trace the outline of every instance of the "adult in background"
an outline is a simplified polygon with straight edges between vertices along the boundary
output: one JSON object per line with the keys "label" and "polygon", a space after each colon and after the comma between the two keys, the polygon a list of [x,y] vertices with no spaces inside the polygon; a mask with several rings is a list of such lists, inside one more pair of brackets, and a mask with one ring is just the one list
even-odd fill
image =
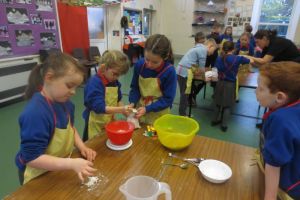
{"label": "adult in background", "polygon": [[256,44],[256,45],[262,49],[262,53],[261,58],[251,57],[254,61],[254,65],[259,66],[263,65],[264,64],[272,62],[288,61],[292,61],[299,62],[300,64],[300,53],[296,46],[293,42],[288,39],[283,38],[276,36],[278,31],[274,30],[258,30],[254,36]]}

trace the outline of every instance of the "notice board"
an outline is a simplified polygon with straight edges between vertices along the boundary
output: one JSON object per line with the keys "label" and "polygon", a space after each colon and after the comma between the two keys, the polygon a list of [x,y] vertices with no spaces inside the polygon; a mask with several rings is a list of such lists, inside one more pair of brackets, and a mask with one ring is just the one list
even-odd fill
{"label": "notice board", "polygon": [[0,58],[6,58],[38,54],[40,49],[60,48],[59,33],[56,15],[56,8],[54,0],[0,0]]}

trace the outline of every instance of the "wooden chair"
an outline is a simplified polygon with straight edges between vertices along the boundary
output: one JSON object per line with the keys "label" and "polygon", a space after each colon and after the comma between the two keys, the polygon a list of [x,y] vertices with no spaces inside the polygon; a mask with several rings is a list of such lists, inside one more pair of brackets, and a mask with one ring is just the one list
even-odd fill
{"label": "wooden chair", "polygon": [[[91,61],[86,58],[83,48],[74,48],[72,52],[73,57],[77,59],[78,59],[79,62],[83,65],[88,68],[94,68],[95,72],[97,73],[98,62],[94,61]],[[90,70],[89,71],[88,76],[90,76]]]}
{"label": "wooden chair", "polygon": [[99,50],[97,46],[92,46],[90,47],[89,48],[89,60],[91,61],[95,61],[99,63],[100,61],[100,59],[101,55]]}

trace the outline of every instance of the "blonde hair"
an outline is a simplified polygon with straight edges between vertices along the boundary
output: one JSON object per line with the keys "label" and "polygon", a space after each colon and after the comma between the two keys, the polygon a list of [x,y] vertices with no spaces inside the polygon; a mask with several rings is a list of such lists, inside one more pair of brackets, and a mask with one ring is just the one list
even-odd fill
{"label": "blonde hair", "polygon": [[206,40],[204,44],[206,45],[210,45],[214,46],[215,49],[218,47],[215,40],[212,38],[210,38]]}
{"label": "blonde hair", "polygon": [[104,65],[104,68],[100,68],[103,70],[106,69],[116,69],[120,74],[121,75],[127,73],[130,67],[130,62],[127,56],[122,52],[118,50],[108,50],[104,52],[100,60],[100,65]]}

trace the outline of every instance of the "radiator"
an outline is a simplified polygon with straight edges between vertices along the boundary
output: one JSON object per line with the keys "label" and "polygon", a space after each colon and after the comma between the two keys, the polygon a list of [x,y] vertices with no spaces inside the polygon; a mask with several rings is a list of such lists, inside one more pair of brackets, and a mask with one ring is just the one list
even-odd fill
{"label": "radiator", "polygon": [[28,79],[31,69],[39,63],[39,56],[35,55],[36,56],[29,56],[17,58],[9,59],[4,59],[0,60],[0,106],[8,103],[16,99],[20,99],[24,95],[25,87],[26,89]]}

